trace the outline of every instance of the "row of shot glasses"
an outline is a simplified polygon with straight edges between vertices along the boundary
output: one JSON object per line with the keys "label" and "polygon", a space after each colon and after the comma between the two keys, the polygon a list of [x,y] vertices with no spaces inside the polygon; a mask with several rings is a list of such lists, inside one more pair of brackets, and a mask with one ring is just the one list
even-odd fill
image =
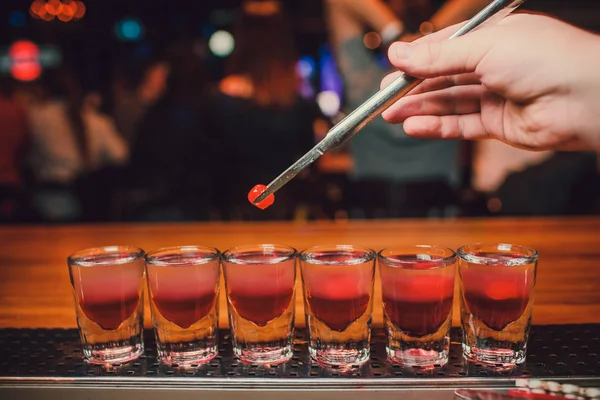
{"label": "row of shot glasses", "polygon": [[323,366],[347,366],[364,364],[370,357],[376,264],[379,271],[386,337],[386,351],[391,362],[412,367],[444,366],[448,361],[456,274],[459,288],[463,355],[467,360],[507,368],[524,362],[530,325],[538,254],[534,249],[506,244],[462,246],[458,250],[426,245],[390,248],[376,252],[372,249],[349,245],[315,246],[298,253],[293,247],[271,244],[235,246],[223,252],[214,248],[198,246],[169,247],[148,252],[133,247],[117,246],[88,249],[72,254],[68,259],[84,359],[95,364],[115,364],[134,360],[144,353],[143,332],[144,292],[147,287],[158,355],[161,362],[183,366],[206,363],[218,355],[219,295],[221,268],[223,272],[234,356],[249,364],[275,365],[288,361],[293,355],[297,262],[300,267],[309,353],[313,361]]}

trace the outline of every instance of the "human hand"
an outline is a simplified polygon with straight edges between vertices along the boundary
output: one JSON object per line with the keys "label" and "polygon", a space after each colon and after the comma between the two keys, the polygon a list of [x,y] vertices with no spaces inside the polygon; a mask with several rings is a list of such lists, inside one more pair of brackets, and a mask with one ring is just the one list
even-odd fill
{"label": "human hand", "polygon": [[[549,17],[534,15],[519,14],[509,16],[496,25],[483,27],[462,37],[445,41],[458,27],[454,26],[424,37],[412,43],[397,42],[390,47],[389,57],[392,64],[408,74],[427,80],[383,113],[384,119],[392,123],[404,123],[405,132],[414,137],[452,139],[473,139],[494,138],[517,147],[532,149],[587,149],[600,147],[600,37]],[[381,86],[386,85],[400,73],[396,72],[385,78]]]}

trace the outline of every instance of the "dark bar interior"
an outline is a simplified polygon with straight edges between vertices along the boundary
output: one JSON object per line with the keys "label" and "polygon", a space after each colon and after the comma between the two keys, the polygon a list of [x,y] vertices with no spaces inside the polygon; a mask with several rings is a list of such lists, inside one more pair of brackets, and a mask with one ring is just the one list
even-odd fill
{"label": "dark bar interior", "polygon": [[[156,0],[8,0],[0,2],[0,398],[178,399],[207,398],[313,399],[362,398],[457,399],[600,399],[600,0],[527,0],[505,18],[492,18],[474,31],[448,41],[444,40],[493,1],[489,0],[233,0],[174,1]],[[407,75],[426,80],[345,142],[325,152],[263,202],[252,203],[284,171],[323,140],[330,130],[399,74],[400,64]],[[286,323],[286,356],[266,364],[239,349],[279,352],[269,326]],[[339,273],[332,266],[349,271],[354,262],[344,259],[353,245],[373,252],[361,274]],[[382,272],[382,253],[417,246],[444,248],[444,252],[415,250]],[[336,253],[321,264],[301,251],[316,245],[335,249]],[[245,245],[260,249],[258,259],[227,259]],[[283,247],[293,267],[284,274],[274,266],[281,257]],[[195,358],[183,348],[201,343],[210,350]],[[126,357],[115,356],[129,339],[137,348]],[[479,242],[492,247],[494,252],[465,251]],[[419,365],[427,351],[437,351],[434,363]],[[131,265],[123,246],[141,251]],[[285,275],[285,296],[274,295]],[[325,342],[335,354],[322,356]],[[353,360],[324,365],[320,360]],[[202,259],[194,246],[208,249]],[[150,256],[177,253],[157,261]],[[453,272],[440,277],[440,265]],[[403,354],[405,342],[416,347]],[[75,260],[82,251],[92,255]]]}

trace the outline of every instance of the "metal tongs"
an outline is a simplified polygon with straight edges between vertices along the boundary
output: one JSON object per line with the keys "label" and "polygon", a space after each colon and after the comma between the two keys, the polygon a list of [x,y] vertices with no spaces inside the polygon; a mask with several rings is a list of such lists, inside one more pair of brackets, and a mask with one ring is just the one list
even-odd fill
{"label": "metal tongs", "polygon": [[[258,204],[274,193],[296,176],[301,171],[316,160],[326,152],[346,142],[389,107],[420,84],[424,80],[404,74],[402,74],[387,86],[376,93],[356,109],[335,125],[321,141],[269,184],[266,189],[252,203]],[[473,30],[485,22],[496,22],[505,17],[521,5],[526,0],[494,0],[487,6],[455,32],[448,40],[461,36]]]}

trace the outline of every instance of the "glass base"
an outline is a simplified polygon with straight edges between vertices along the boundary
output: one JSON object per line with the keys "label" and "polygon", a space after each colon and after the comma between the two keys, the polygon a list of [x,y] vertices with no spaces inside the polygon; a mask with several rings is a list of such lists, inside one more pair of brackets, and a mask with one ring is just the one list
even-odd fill
{"label": "glass base", "polygon": [[143,343],[137,343],[132,345],[130,342],[108,342],[92,345],[84,346],[83,351],[83,357],[85,361],[91,364],[120,364],[132,361],[140,357],[144,351],[144,347]]}
{"label": "glass base", "polygon": [[427,350],[419,348],[406,349],[404,350],[386,347],[387,354],[391,362],[400,364],[409,367],[420,367],[425,368],[437,366],[442,366],[448,364],[448,351],[446,350],[439,351],[435,350]]}
{"label": "glass base", "polygon": [[469,361],[477,363],[485,364],[502,368],[510,368],[516,365],[524,363],[526,358],[526,354],[525,350],[517,350],[497,348],[478,348],[469,346],[463,343],[463,356]]}
{"label": "glass base", "polygon": [[213,359],[218,354],[218,349],[215,340],[210,340],[208,345],[205,341],[200,341],[181,343],[157,343],[158,357],[161,362],[167,364],[176,364],[180,366],[187,366],[206,363]]}
{"label": "glass base", "polygon": [[233,351],[234,355],[240,359],[243,363],[250,364],[260,364],[277,365],[288,361],[293,355],[293,350],[291,345],[281,347],[262,347],[242,348],[234,346]]}
{"label": "glass base", "polygon": [[316,361],[318,364],[326,366],[337,366],[360,365],[369,360],[370,356],[370,348],[366,347],[361,349],[347,349],[342,346],[339,347],[329,346],[327,348],[317,349],[313,347],[309,347],[309,353],[312,359]]}

